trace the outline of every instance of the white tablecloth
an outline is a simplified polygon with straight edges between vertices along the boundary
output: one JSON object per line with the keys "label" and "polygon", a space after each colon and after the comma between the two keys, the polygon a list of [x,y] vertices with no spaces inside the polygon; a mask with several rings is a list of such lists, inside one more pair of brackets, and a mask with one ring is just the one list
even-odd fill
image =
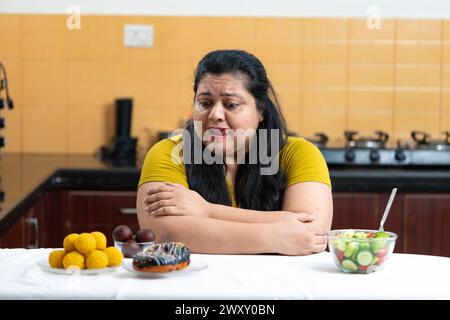
{"label": "white tablecloth", "polygon": [[160,279],[141,278],[121,267],[111,273],[92,276],[85,275],[81,276],[56,275],[41,270],[36,264],[39,259],[45,258],[52,249],[0,249],[0,299],[184,299],[380,299],[450,299],[450,258],[432,256],[401,254],[394,254],[385,269],[371,274],[346,274],[339,271],[328,252],[302,257],[294,257],[270,255],[206,255],[192,254],[191,261],[208,263],[207,269],[182,276]]}

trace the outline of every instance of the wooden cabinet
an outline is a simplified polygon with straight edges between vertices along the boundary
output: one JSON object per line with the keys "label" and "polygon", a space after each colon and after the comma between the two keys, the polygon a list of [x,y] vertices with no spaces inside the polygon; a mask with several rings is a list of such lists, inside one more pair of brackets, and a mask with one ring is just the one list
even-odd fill
{"label": "wooden cabinet", "polygon": [[46,193],[35,202],[32,207],[27,210],[0,239],[0,248],[47,248],[62,247],[61,240],[64,236],[66,231],[63,227],[63,221],[65,214],[65,209],[66,191],[51,191]]}
{"label": "wooden cabinet", "polygon": [[62,247],[62,241],[67,234],[75,232],[79,233],[83,232],[100,231],[106,234],[108,241],[108,245],[113,245],[111,235],[113,230],[117,225],[126,224],[135,232],[139,229],[136,211],[136,192],[116,191],[48,191],[20,218],[13,225],[0,239],[0,248],[51,248]]}
{"label": "wooden cabinet", "polygon": [[68,233],[75,232],[77,233],[89,231],[100,231],[107,235],[108,241],[108,245],[113,245],[111,235],[114,228],[119,225],[123,224],[128,225],[135,233],[139,228],[136,207],[136,192],[117,191],[69,191],[67,197],[67,213],[65,219],[65,226]]}
{"label": "wooden cabinet", "polygon": [[25,248],[29,249],[34,248],[39,248],[41,244],[45,243],[44,237],[40,232],[40,227],[45,217],[43,209],[44,207],[44,199],[42,198],[20,218],[8,230],[0,239],[0,248]]}
{"label": "wooden cabinet", "polygon": [[450,257],[450,195],[444,195],[414,194],[405,196],[405,212],[404,219],[405,233],[408,235],[405,240],[405,251],[409,253],[438,255]]}
{"label": "wooden cabinet", "polygon": [[332,229],[345,229],[349,228],[372,229],[376,227],[378,216],[378,195],[374,194],[347,194],[335,194],[333,197],[333,201],[334,211]]}
{"label": "wooden cabinet", "polygon": [[35,248],[36,242],[30,232],[31,228],[35,229],[36,223],[35,218],[28,213],[26,213],[17,221],[14,224],[0,239],[0,248]]}

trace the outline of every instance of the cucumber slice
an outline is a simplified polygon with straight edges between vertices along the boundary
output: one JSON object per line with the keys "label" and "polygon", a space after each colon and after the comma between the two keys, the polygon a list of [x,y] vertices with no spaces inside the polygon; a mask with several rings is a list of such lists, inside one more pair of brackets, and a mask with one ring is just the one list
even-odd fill
{"label": "cucumber slice", "polygon": [[342,268],[348,270],[352,272],[356,272],[358,268],[356,264],[352,261],[348,259],[342,261]]}
{"label": "cucumber slice", "polygon": [[357,258],[356,258],[359,265],[362,266],[366,266],[370,265],[373,259],[373,254],[368,251],[362,251],[358,253]]}
{"label": "cucumber slice", "polygon": [[371,250],[373,253],[377,253],[385,246],[386,242],[385,240],[381,239],[373,239],[372,243],[371,244]]}
{"label": "cucumber slice", "polygon": [[375,265],[379,260],[379,257],[378,256],[374,256],[373,261],[372,259],[371,265]]}
{"label": "cucumber slice", "polygon": [[349,258],[352,260],[356,263],[357,261],[357,255],[358,255],[360,251],[359,250],[355,250],[351,257]]}
{"label": "cucumber slice", "polygon": [[352,256],[358,249],[359,245],[358,242],[354,241],[347,243],[347,245],[344,254],[345,257],[348,258]]}
{"label": "cucumber slice", "polygon": [[369,251],[371,246],[370,243],[364,242],[362,243],[360,243],[360,250],[365,251]]}
{"label": "cucumber slice", "polygon": [[342,240],[334,240],[333,243],[334,247],[339,250],[341,251],[345,251],[346,247],[346,242]]}

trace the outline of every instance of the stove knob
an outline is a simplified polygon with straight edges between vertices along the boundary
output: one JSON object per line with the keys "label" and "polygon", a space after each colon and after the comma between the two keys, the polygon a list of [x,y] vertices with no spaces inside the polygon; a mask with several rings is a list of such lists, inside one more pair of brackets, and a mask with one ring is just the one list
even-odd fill
{"label": "stove knob", "polygon": [[395,159],[399,161],[404,161],[406,158],[405,152],[402,150],[396,150],[395,153]]}
{"label": "stove knob", "polygon": [[380,156],[378,151],[376,150],[371,150],[370,153],[370,160],[374,162],[378,161],[380,160]]}
{"label": "stove knob", "polygon": [[355,151],[353,150],[347,150],[345,154],[345,159],[350,162],[354,160],[356,155],[355,156]]}

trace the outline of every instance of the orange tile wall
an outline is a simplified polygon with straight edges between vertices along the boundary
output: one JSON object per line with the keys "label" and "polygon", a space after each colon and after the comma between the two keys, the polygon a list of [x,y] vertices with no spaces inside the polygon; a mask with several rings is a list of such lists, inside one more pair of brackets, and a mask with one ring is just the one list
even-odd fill
{"label": "orange tile wall", "polygon": [[[221,48],[238,48],[250,51],[262,60],[277,91],[291,131],[308,137],[319,131],[326,131],[334,142],[343,141],[343,130],[356,130],[368,135],[379,128],[391,134],[391,141],[409,138],[410,130],[424,130],[439,138],[443,130],[450,130],[450,20],[382,20],[382,30],[369,30],[364,19],[158,17],[112,16],[81,16],[81,30],[67,30],[65,15],[0,15],[0,59],[7,68],[11,94],[16,106],[14,110],[0,112],[7,122],[1,134],[6,137],[6,146],[1,152],[65,153],[94,153],[99,146],[108,143],[114,133],[113,103],[116,97],[131,96],[134,100],[132,134],[139,139],[140,153],[156,141],[157,131],[176,129],[182,117],[191,109],[193,72],[199,59],[210,50]],[[151,24],[155,26],[155,43],[153,48],[123,48],[123,25],[136,23]]]}

